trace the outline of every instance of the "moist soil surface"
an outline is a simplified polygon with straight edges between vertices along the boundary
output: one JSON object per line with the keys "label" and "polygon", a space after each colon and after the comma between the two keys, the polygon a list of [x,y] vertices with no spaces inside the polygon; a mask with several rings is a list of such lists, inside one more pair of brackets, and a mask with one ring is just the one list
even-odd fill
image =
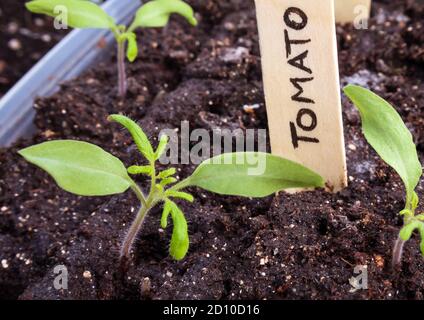
{"label": "moist soil surface", "polygon": [[[198,28],[191,28],[183,19],[173,17],[168,28],[141,31],[142,46],[139,59],[129,66],[129,91],[125,102],[116,98],[116,72],[113,58],[74,80],[66,83],[58,94],[35,102],[37,132],[33,138],[19,141],[11,147],[0,151],[0,298],[13,299],[358,299],[422,299],[424,295],[424,261],[419,251],[419,239],[417,235],[407,243],[400,271],[390,267],[392,245],[403,222],[398,213],[404,206],[404,187],[395,172],[382,162],[366,142],[361,132],[359,114],[343,96],[343,114],[348,166],[349,186],[340,193],[332,194],[320,190],[294,194],[281,193],[262,199],[250,199],[220,196],[194,188],[190,190],[196,199],[193,204],[179,203],[187,216],[191,243],[187,257],[178,263],[168,256],[171,228],[160,230],[160,208],[154,209],[147,218],[133,252],[133,260],[124,273],[118,260],[121,241],[138,208],[137,200],[130,191],[122,195],[90,198],[75,196],[61,190],[46,173],[25,161],[16,153],[20,148],[51,139],[77,139],[97,144],[120,158],[127,165],[144,163],[129,135],[117,125],[106,122],[108,113],[123,113],[138,121],[156,144],[159,131],[164,128],[180,128],[182,120],[190,121],[190,128],[267,129],[256,22],[253,1],[239,0],[191,0],[200,21]],[[424,28],[423,23],[424,5],[413,1],[376,1],[368,30],[356,30],[351,25],[337,26],[341,84],[354,83],[369,87],[393,104],[406,122],[418,146],[420,158],[424,162]],[[349,282],[356,265],[367,265],[369,290],[352,291]],[[68,290],[54,290],[54,267],[65,265],[69,274]],[[178,176],[184,178],[194,170],[195,165],[178,165]],[[416,191],[424,197],[423,181]],[[148,181],[139,177],[141,187],[147,187]],[[259,105],[253,111],[243,106]]]}
{"label": "moist soil surface", "polygon": [[66,31],[58,31],[54,29],[52,19],[39,15],[31,14],[25,7],[25,3],[29,0],[1,0],[0,5],[0,98],[52,47],[65,35]]}

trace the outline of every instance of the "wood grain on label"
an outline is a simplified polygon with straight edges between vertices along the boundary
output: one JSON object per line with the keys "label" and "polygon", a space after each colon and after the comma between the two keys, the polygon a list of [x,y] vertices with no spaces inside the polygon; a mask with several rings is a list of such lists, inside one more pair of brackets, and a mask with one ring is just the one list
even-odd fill
{"label": "wood grain on label", "polygon": [[371,0],[335,0],[335,12],[336,22],[343,23],[347,23],[354,22],[358,18],[368,18],[370,14],[371,8]]}
{"label": "wood grain on label", "polygon": [[321,174],[327,180],[327,186],[330,191],[338,191],[347,185],[345,156],[341,109],[335,26],[333,0],[256,0],[256,7],[261,50],[263,78],[272,153],[300,163]]}

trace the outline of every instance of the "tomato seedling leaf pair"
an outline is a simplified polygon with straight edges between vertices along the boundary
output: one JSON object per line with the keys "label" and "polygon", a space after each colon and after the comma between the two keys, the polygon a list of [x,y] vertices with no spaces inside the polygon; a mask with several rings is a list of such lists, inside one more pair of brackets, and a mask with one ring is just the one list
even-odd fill
{"label": "tomato seedling leaf pair", "polygon": [[118,85],[118,90],[121,97],[125,96],[127,89],[125,70],[125,55],[131,63],[135,60],[138,54],[138,50],[137,37],[135,31],[138,28],[145,28],[162,27],[166,26],[172,14],[178,14],[184,17],[191,25],[196,26],[197,22],[193,10],[188,4],[181,0],[152,0],[141,6],[137,11],[134,20],[128,29],[125,25],[117,25],[112,17],[107,14],[101,7],[87,0],[36,0],[26,3],[27,9],[35,13],[44,14],[56,18],[62,23],[74,28],[91,28],[110,29],[113,33],[117,42]]}
{"label": "tomato seedling leaf pair", "polygon": [[[167,136],[162,136],[158,146],[155,150],[144,132],[133,120],[121,115],[110,115],[109,120],[119,123],[129,131],[142,156],[147,160],[147,165],[140,166],[134,165],[126,168],[120,160],[97,146],[82,141],[60,140],[46,142],[18,151],[26,160],[47,171],[64,190],[78,195],[89,196],[102,196],[122,193],[131,188],[140,201],[140,209],[129,229],[121,248],[121,258],[129,258],[133,244],[147,214],[156,205],[162,203],[164,208],[160,223],[163,228],[167,228],[169,215],[174,223],[170,246],[170,255],[179,261],[187,254],[189,246],[188,228],[184,213],[175,201],[181,200],[190,202],[194,201],[194,196],[182,190],[188,187],[197,187],[220,194],[253,197],[263,197],[288,188],[306,188],[323,187],[324,182],[321,176],[299,164],[270,154],[254,152],[222,154],[202,162],[191,176],[178,183],[174,176],[177,171],[173,168],[168,168],[160,172],[156,171],[156,163],[167,147],[168,141]],[[150,180],[150,191],[145,194],[130,175],[146,175]]]}

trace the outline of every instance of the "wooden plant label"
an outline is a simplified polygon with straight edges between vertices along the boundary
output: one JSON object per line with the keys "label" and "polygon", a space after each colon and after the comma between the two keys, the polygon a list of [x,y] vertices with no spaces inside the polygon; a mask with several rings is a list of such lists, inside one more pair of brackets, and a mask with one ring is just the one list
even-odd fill
{"label": "wooden plant label", "polygon": [[351,22],[355,23],[361,23],[361,20],[368,19],[370,14],[371,8],[371,0],[335,0],[335,12],[336,22],[343,23],[347,23]]}
{"label": "wooden plant label", "polygon": [[338,191],[347,185],[345,156],[341,109],[335,25],[333,0],[256,0],[256,6],[262,61],[263,78],[272,153],[300,163],[319,173],[326,179],[328,191]]}

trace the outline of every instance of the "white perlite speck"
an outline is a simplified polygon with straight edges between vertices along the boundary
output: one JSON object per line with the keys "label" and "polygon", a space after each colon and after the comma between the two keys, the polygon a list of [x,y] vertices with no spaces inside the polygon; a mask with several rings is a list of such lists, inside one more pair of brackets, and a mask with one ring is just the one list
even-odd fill
{"label": "white perlite speck", "polygon": [[8,42],[8,46],[11,50],[16,51],[20,50],[22,47],[21,42],[17,39],[12,39]]}
{"label": "white perlite speck", "polygon": [[8,262],[6,259],[2,259],[4,260],[1,260],[1,264],[4,269],[8,268],[9,267]]}

